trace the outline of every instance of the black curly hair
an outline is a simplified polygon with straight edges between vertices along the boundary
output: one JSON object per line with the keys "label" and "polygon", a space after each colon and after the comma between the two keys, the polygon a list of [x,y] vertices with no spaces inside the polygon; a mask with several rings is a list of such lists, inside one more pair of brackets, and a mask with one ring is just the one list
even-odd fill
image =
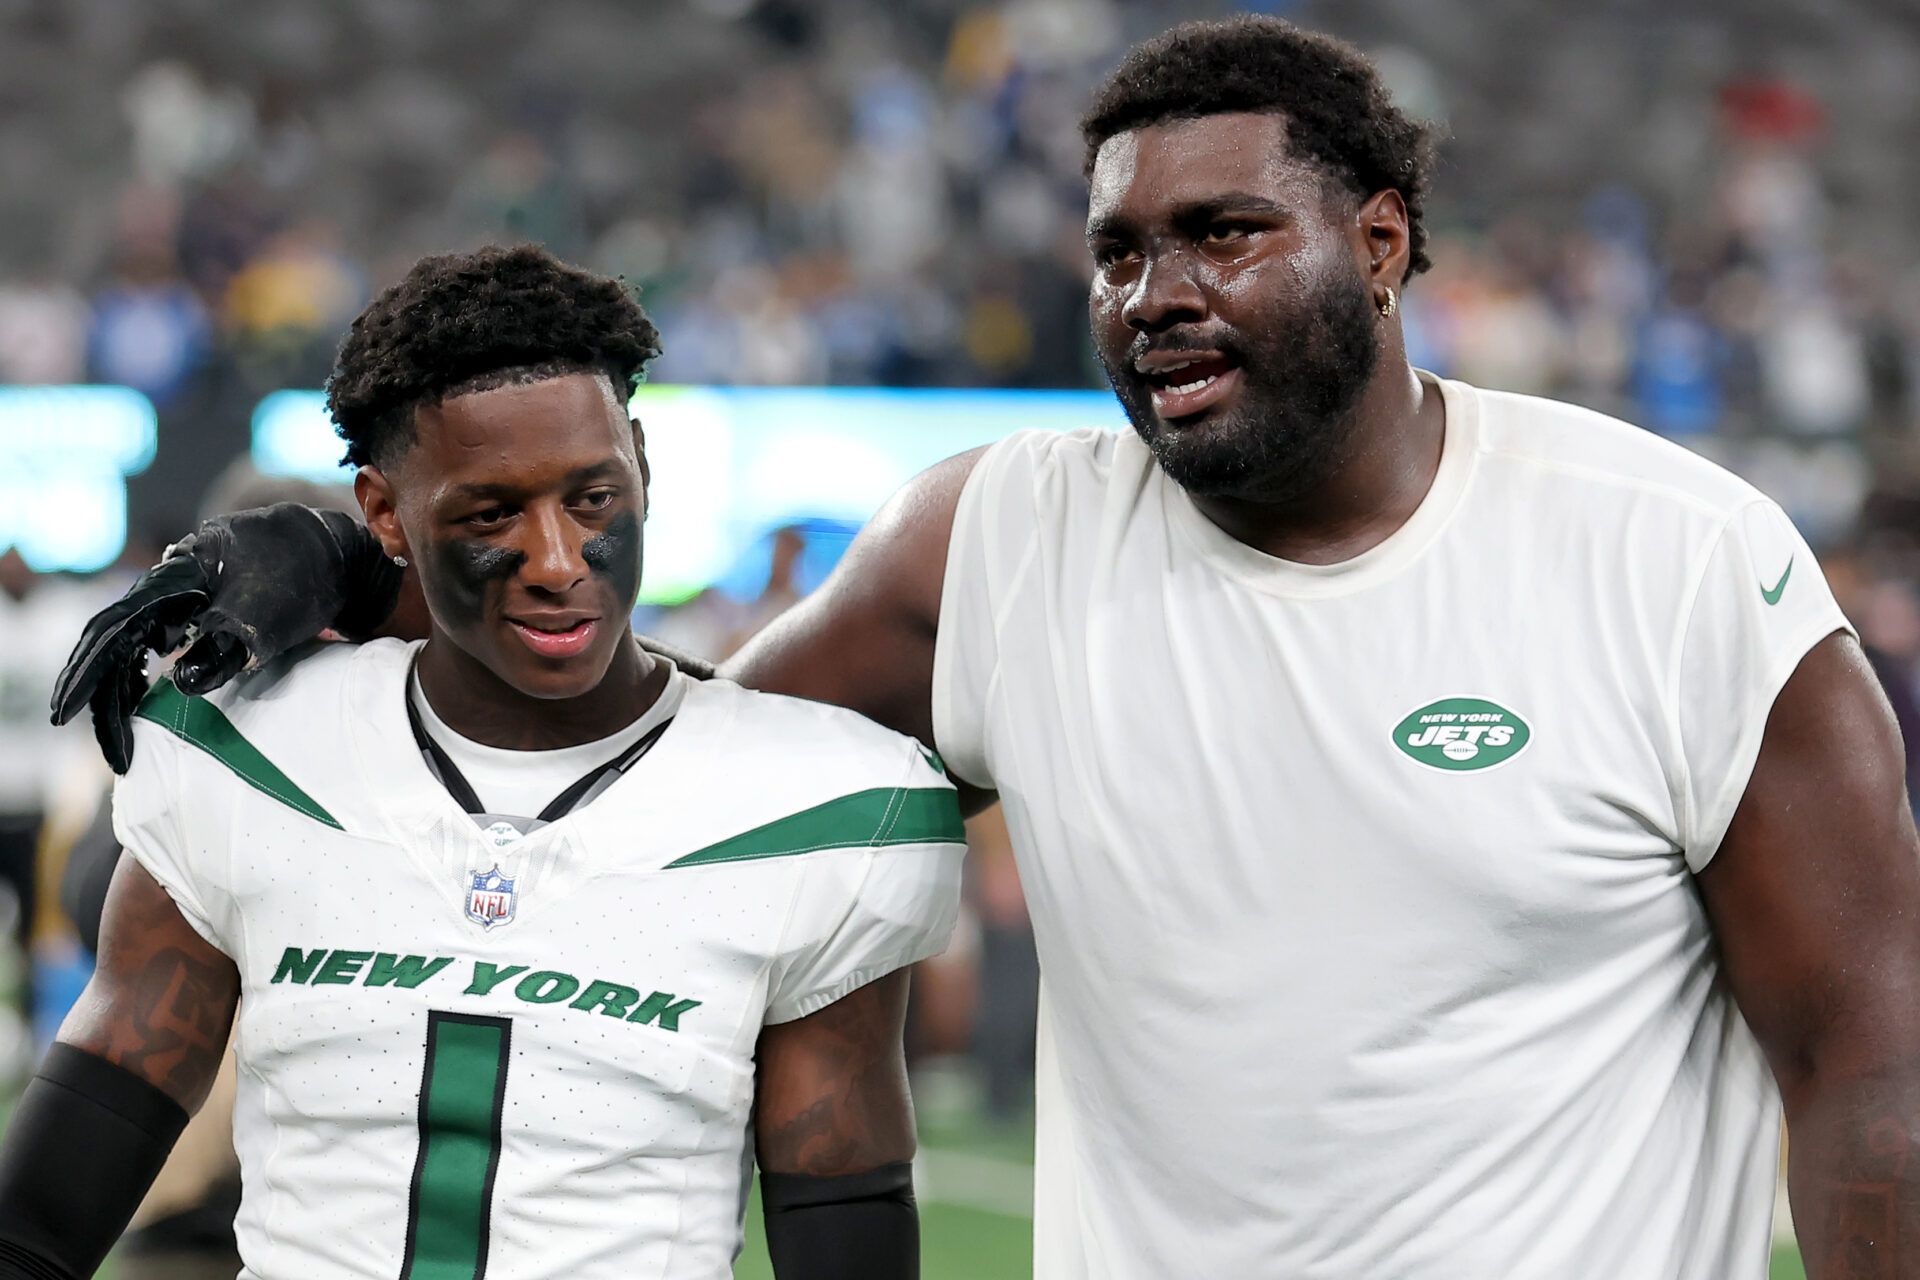
{"label": "black curly hair", "polygon": [[421,258],[402,280],[380,293],[351,325],[327,384],[327,405],[347,449],[345,461],[352,466],[389,464],[413,438],[414,409],[455,395],[579,372],[605,373],[623,404],[660,350],[658,331],[623,283],[568,265],[536,245],[520,245]]}
{"label": "black curly hair", "polygon": [[1362,200],[1389,187],[1399,192],[1407,208],[1410,245],[1408,276],[1430,268],[1423,215],[1435,144],[1435,129],[1404,114],[1393,104],[1372,63],[1356,47],[1269,16],[1241,15],[1230,19],[1184,23],[1134,47],[1101,86],[1080,124],[1089,176],[1099,148],[1113,136],[1145,126],[1230,112],[1265,112],[1285,117],[1290,145],[1297,154],[1316,162]]}

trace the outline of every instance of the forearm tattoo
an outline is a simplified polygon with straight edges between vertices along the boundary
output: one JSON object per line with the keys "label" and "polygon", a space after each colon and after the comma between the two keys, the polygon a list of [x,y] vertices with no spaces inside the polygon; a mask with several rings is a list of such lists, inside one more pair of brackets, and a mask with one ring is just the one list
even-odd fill
{"label": "forearm tattoo", "polygon": [[224,1055],[237,1000],[237,973],[230,962],[192,935],[165,892],[143,872],[132,872],[123,864],[110,895],[99,966],[87,997],[63,1029],[61,1039],[135,1074],[192,1109],[204,1097]]}
{"label": "forearm tattoo", "polygon": [[1817,1110],[1789,1130],[1794,1210],[1810,1280],[1904,1280],[1920,1273],[1920,1208],[1920,1105],[1889,1107],[1883,1095],[1875,1105]]}
{"label": "forearm tattoo", "polygon": [[807,1083],[800,1087],[785,1081],[766,1082],[767,1095],[756,1119],[756,1137],[761,1167],[773,1171],[831,1177],[866,1170],[911,1156],[914,1144],[912,1111],[905,1076],[898,1015],[892,999],[862,990],[807,1019],[806,1069],[796,1073]]}

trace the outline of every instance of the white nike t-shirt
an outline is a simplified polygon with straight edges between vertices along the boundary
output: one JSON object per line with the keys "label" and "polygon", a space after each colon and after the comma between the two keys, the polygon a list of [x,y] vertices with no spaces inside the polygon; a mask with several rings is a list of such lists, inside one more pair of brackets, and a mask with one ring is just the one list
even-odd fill
{"label": "white nike t-shirt", "polygon": [[1696,1280],[1765,1274],[1774,1188],[1779,1104],[1765,1061],[1725,990],[1692,874],[1713,858],[1753,766],[1772,699],[1811,645],[1846,627],[1811,554],[1778,508],[1740,479],[1653,435],[1579,408],[1445,382],[1446,442],[1431,492],[1403,527],[1367,553],[1330,567],[1281,562],[1242,545],[1207,521],[1132,435],[1021,433],[985,453],[962,493],[949,552],[935,666],[936,743],[957,776],[999,790],[1016,847],[1043,967],[1036,1226],[1038,1280]]}

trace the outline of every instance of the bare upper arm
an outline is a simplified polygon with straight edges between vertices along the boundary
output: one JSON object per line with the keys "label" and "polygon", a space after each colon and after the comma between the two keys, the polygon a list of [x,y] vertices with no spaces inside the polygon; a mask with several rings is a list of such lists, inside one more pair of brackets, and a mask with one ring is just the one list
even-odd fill
{"label": "bare upper arm", "polygon": [[1904,750],[1889,705],[1857,642],[1838,632],[1812,648],[1775,699],[1752,775],[1717,855],[1699,874],[1698,883],[1715,929],[1727,977],[1748,1023],[1767,1051],[1792,1116],[1804,1086],[1820,1071],[1872,1074],[1920,1050],[1920,849],[1906,795]]}
{"label": "bare upper arm", "polygon": [[191,1114],[204,1102],[225,1053],[238,1000],[239,978],[233,962],[199,935],[183,917],[163,887],[132,857],[123,852],[107,895],[100,932],[100,951],[94,975],[60,1030],[58,1039],[114,1063],[168,1094]]}
{"label": "bare upper arm", "polygon": [[949,540],[961,491],[984,448],[944,460],[907,483],[860,533],[827,583],[756,636],[721,671],[748,687],[839,704],[933,746],[931,702],[934,649]]}
{"label": "bare upper arm", "polygon": [[856,1173],[912,1158],[915,1148],[914,1121],[903,1052],[909,971],[902,969],[869,983],[823,1009],[804,1018],[763,1028],[757,1047],[755,1129],[758,1162],[763,1171],[828,1176]]}

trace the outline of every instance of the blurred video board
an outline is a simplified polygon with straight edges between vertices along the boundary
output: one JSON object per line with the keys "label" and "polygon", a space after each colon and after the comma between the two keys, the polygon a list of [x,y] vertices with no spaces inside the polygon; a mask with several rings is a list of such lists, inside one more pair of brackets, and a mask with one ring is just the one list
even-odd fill
{"label": "blurred video board", "polygon": [[127,478],[142,471],[154,460],[157,418],[152,404],[140,392],[120,386],[0,386],[0,551],[15,547],[35,571],[93,572],[107,567],[120,555],[127,537]]}

